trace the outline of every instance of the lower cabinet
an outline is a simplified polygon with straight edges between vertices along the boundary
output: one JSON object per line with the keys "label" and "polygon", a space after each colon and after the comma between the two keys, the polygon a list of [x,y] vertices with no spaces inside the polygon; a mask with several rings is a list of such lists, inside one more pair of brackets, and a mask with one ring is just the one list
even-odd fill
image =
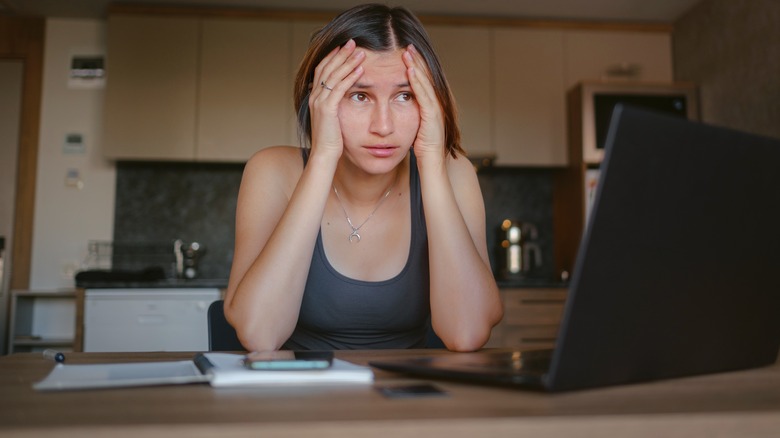
{"label": "lower cabinet", "polygon": [[85,290],[83,321],[83,349],[87,352],[172,351],[208,351],[208,340],[207,308],[212,302],[221,298],[221,290],[214,288],[198,288],[186,289],[182,288],[158,289],[89,289]]}
{"label": "lower cabinet", "polygon": [[543,348],[552,348],[555,344],[567,294],[567,288],[502,288],[500,292],[504,305],[504,318],[493,330],[489,341],[486,347],[509,347],[526,349]]}

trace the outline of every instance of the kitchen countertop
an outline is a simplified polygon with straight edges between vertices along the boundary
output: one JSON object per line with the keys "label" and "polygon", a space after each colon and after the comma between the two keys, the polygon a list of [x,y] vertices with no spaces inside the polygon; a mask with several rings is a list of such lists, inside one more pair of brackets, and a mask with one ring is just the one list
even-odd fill
{"label": "kitchen countertop", "polygon": [[223,289],[227,288],[228,279],[199,279],[165,279],[153,281],[86,281],[77,283],[76,287],[87,289],[114,289],[145,288],[164,288],[168,289],[175,288],[214,288]]}
{"label": "kitchen countertop", "polygon": [[[116,289],[139,288],[216,288],[223,289],[227,288],[228,279],[164,279],[155,281],[86,281],[78,283],[76,287],[87,289]],[[567,288],[570,283],[547,278],[526,278],[524,279],[502,280],[497,280],[498,288]]]}
{"label": "kitchen countertop", "polygon": [[[190,279],[168,278],[156,280],[126,279],[115,279],[107,280],[99,278],[87,279],[76,282],[76,287],[86,289],[111,288],[116,289],[123,288],[216,288],[223,289],[227,288],[228,282],[228,278],[206,279],[202,278]],[[524,277],[526,278],[504,279],[497,279],[498,288],[567,288],[570,284],[559,279],[548,277]]]}

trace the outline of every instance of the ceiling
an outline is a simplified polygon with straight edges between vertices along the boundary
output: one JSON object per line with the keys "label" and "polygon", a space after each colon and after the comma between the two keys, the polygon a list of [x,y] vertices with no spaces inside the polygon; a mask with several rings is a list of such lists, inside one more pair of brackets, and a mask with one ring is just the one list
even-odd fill
{"label": "ceiling", "polygon": [[[701,0],[394,0],[386,3],[393,5],[402,5],[421,15],[443,15],[567,20],[649,22],[672,23]],[[26,15],[41,15],[50,17],[99,18],[106,16],[107,5],[114,0],[0,0],[0,13]],[[122,3],[138,3],[168,5],[239,7],[318,11],[339,11],[370,0],[123,0]]]}

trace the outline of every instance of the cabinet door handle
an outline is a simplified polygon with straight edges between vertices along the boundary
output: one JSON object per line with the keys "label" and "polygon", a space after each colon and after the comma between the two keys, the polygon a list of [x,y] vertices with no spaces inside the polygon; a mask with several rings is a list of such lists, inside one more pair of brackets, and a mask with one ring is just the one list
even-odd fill
{"label": "cabinet door handle", "polygon": [[557,338],[553,337],[524,337],[520,340],[525,343],[555,343],[555,342]]}
{"label": "cabinet door handle", "polygon": [[562,299],[556,299],[534,298],[524,298],[520,300],[521,304],[564,304],[566,300]]}

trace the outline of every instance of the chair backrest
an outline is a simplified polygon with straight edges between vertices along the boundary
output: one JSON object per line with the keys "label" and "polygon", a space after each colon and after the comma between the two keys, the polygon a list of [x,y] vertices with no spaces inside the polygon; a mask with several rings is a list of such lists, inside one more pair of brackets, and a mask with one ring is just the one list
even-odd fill
{"label": "chair backrest", "polygon": [[239,340],[235,330],[227,321],[224,314],[224,300],[218,300],[211,303],[208,309],[207,315],[208,321],[208,338],[210,351],[245,351]]}

